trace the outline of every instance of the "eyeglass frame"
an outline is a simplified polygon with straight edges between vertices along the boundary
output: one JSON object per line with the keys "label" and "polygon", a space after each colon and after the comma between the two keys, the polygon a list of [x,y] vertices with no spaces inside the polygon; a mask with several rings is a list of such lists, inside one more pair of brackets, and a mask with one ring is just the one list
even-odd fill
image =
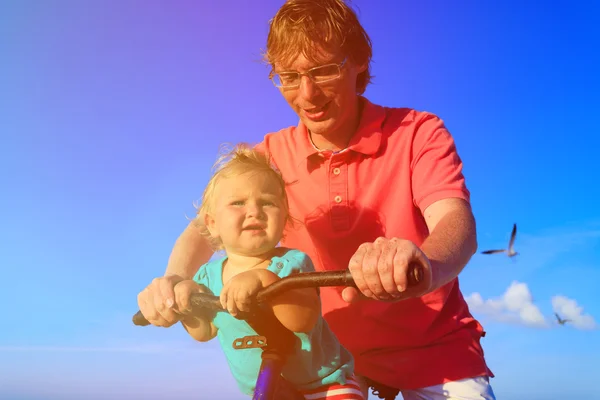
{"label": "eyeglass frame", "polygon": [[[347,63],[347,58],[343,58],[345,59],[339,63],[330,63],[318,66],[311,68],[304,73],[297,71],[284,71],[276,73],[272,70],[269,75],[269,78],[277,88],[284,89],[294,89],[300,87],[301,80],[302,76],[307,76],[313,82],[316,84],[320,84],[333,81],[340,78],[342,73],[342,67]],[[324,81],[316,82],[311,75],[311,71],[321,68],[325,67],[334,66],[334,65],[338,67],[339,75],[334,78],[328,79]],[[275,75],[285,74],[293,73],[298,74],[298,83],[294,85],[277,85],[273,79]]]}

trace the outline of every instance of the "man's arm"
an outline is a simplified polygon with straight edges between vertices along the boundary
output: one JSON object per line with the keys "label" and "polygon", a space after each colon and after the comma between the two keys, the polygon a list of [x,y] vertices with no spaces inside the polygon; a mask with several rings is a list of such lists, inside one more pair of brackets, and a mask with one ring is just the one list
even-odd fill
{"label": "man's arm", "polygon": [[209,260],[213,253],[206,238],[201,233],[198,217],[189,224],[177,239],[169,257],[167,268],[163,277],[156,278],[144,289],[138,295],[138,303],[140,310],[146,319],[153,325],[167,327],[171,326],[181,319],[181,315],[175,312],[174,307],[175,303],[174,286],[179,282],[186,279],[192,279],[200,267]]}
{"label": "man's arm", "polygon": [[[349,268],[359,290],[367,297],[385,300],[419,297],[440,287],[453,280],[465,266],[477,249],[475,222],[469,203],[470,194],[466,187],[462,169],[462,162],[458,154],[452,137],[445,127],[442,120],[430,113],[421,113],[416,125],[412,145],[411,176],[413,200],[414,205],[422,211],[429,231],[429,236],[418,247],[414,242],[401,238],[377,238],[373,243],[365,243],[360,246],[349,262]],[[421,263],[424,268],[423,280],[417,285],[407,288],[407,274],[409,265],[413,262]],[[346,288],[342,294],[346,301],[354,301],[357,297],[353,288]]]}
{"label": "man's arm", "polygon": [[200,226],[201,222],[197,218],[192,220],[177,239],[170,255],[165,273],[165,276],[175,275],[185,279],[192,279],[200,266],[206,263],[214,253],[207,240],[201,235]]}
{"label": "man's arm", "polygon": [[424,210],[424,217],[430,233],[420,247],[430,261],[433,274],[432,291],[446,284],[456,278],[477,250],[476,223],[469,203],[463,199],[455,198],[448,198],[434,202]]}

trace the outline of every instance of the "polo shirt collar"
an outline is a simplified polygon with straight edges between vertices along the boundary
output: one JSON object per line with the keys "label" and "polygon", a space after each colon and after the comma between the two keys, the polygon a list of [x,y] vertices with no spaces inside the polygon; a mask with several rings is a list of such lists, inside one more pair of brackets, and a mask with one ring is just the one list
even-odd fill
{"label": "polo shirt collar", "polygon": [[[351,140],[347,148],[340,151],[350,150],[367,155],[373,155],[378,151],[381,145],[382,137],[382,127],[386,114],[384,108],[374,104],[365,98],[361,96],[362,110],[358,128]],[[297,133],[303,157],[307,158],[320,152],[313,144],[307,129],[305,125],[300,121],[297,127]]]}

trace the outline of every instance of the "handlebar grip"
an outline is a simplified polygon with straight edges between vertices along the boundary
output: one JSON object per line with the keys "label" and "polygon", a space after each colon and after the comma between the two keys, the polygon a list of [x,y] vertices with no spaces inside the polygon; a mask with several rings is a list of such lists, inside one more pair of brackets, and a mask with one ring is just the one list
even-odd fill
{"label": "handlebar grip", "polygon": [[422,266],[418,263],[410,263],[407,275],[408,282],[408,286],[411,287],[418,285],[423,279],[423,274],[424,274]]}
{"label": "handlebar grip", "polygon": [[[209,294],[203,293],[195,293],[190,296],[190,302],[192,306],[192,309],[196,311],[200,310],[213,311],[222,311],[223,309],[220,302],[220,297]],[[146,326],[150,324],[143,315],[140,310],[133,316],[132,320],[135,325],[142,326]]]}
{"label": "handlebar grip", "polygon": [[146,319],[141,312],[142,311],[137,311],[135,315],[134,313],[132,320],[134,324],[134,325],[141,326],[146,326],[150,324]]}

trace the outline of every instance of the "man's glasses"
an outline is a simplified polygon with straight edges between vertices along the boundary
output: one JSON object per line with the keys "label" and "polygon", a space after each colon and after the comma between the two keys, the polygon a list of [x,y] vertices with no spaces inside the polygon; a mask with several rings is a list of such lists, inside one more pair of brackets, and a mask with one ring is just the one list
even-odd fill
{"label": "man's glasses", "polygon": [[307,76],[314,82],[318,84],[334,80],[341,76],[341,69],[346,62],[346,59],[340,63],[333,63],[312,68],[306,72],[302,73],[295,71],[275,73],[270,73],[270,78],[276,87],[286,89],[299,88],[302,76]]}

